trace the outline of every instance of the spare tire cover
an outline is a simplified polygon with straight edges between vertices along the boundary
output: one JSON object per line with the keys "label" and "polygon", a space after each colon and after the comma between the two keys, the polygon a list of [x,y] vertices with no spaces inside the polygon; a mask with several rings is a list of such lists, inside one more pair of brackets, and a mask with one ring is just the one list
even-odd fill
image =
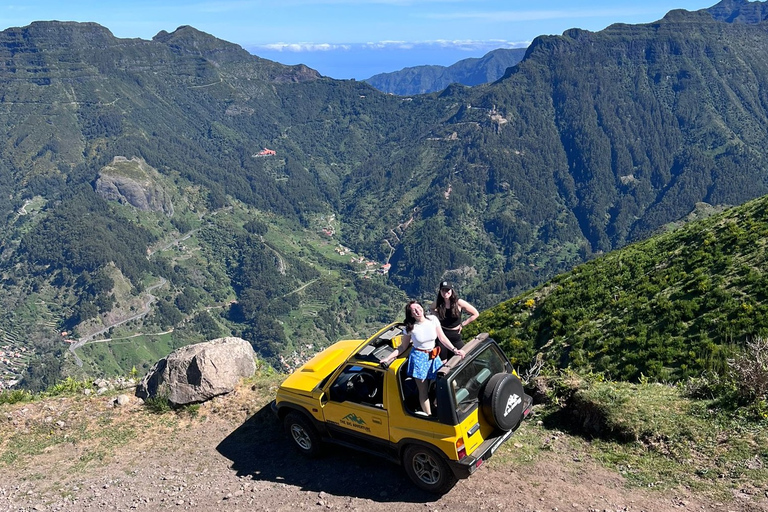
{"label": "spare tire cover", "polygon": [[508,431],[517,427],[522,420],[524,391],[521,381],[514,374],[502,373],[497,373],[490,378],[484,387],[481,399],[482,412],[487,420],[493,425],[501,430]]}

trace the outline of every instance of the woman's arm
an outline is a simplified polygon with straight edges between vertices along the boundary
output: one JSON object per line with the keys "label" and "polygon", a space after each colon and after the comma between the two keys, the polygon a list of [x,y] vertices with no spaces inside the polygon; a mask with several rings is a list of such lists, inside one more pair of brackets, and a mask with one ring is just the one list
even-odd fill
{"label": "woman's arm", "polygon": [[400,344],[395,351],[394,351],[385,358],[379,362],[387,365],[387,366],[404,352],[406,351],[411,342],[411,334],[401,335],[401,340]]}
{"label": "woman's arm", "polygon": [[479,316],[479,312],[476,308],[466,301],[460,298],[457,303],[461,310],[466,311],[470,316],[465,320],[460,323],[460,329],[464,327],[473,321]]}
{"label": "woman's arm", "polygon": [[437,337],[443,345],[450,350],[455,354],[460,356],[462,359],[465,357],[465,353],[462,349],[457,349],[445,335],[443,330],[439,322],[435,322]]}

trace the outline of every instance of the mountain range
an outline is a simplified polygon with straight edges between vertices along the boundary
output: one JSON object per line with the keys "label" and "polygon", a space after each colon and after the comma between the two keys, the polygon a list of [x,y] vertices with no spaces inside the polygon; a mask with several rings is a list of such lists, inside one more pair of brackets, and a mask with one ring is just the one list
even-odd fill
{"label": "mountain range", "polygon": [[398,95],[407,95],[422,94],[440,91],[454,83],[471,86],[492,82],[503,76],[507,68],[511,67],[521,61],[525,54],[526,48],[517,48],[513,49],[496,49],[479,58],[470,58],[461,60],[450,66],[429,65],[410,67],[397,71],[377,74],[364,81],[381,91]]}
{"label": "mountain range", "polygon": [[[108,29],[92,23],[41,22],[0,32],[0,125],[5,143],[0,148],[0,213],[5,219],[0,235],[4,342],[32,353],[4,370],[42,386],[62,373],[80,371],[65,339],[75,341],[85,365],[81,371],[114,373],[148,365],[167,348],[229,333],[249,339],[264,358],[287,367],[336,337],[356,335],[398,315],[407,296],[432,300],[437,282],[450,278],[463,296],[483,310],[582,262],[649,236],[690,213],[702,201],[716,206],[740,204],[767,193],[768,58],[764,3],[729,0],[699,12],[673,11],[655,24],[611,26],[600,32],[577,30],[535,39],[522,60],[493,83],[471,87],[452,85],[436,93],[407,96],[386,95],[366,83],[325,78],[305,66],[285,66],[250,55],[240,47],[185,26],[148,40],[115,38]],[[113,341],[90,344],[97,334]]]}

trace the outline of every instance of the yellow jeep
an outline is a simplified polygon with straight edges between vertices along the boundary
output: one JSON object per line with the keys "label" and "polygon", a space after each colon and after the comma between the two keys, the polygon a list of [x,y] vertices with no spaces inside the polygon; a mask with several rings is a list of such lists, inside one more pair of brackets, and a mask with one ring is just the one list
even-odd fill
{"label": "yellow jeep", "polygon": [[427,416],[419,409],[416,385],[405,373],[405,361],[408,351],[386,368],[378,363],[398,347],[404,325],[394,322],[366,340],[342,340],[319,353],[289,376],[279,388],[271,407],[281,420],[299,452],[310,457],[319,454],[323,442],[334,443],[386,458],[403,466],[410,479],[422,490],[442,494],[451,489],[458,479],[468,477],[506,441],[530,412],[532,400],[527,394],[507,358],[496,343],[486,334],[481,334],[465,345],[466,357],[462,360],[456,355],[442,367],[430,390],[434,416]]}

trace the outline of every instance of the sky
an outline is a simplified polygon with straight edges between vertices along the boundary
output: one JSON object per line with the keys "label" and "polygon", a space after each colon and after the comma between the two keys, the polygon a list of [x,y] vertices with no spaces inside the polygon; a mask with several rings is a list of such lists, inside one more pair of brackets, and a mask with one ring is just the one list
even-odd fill
{"label": "sky", "polygon": [[255,55],[286,64],[305,64],[326,76],[339,79],[366,79],[376,74],[419,65],[450,65],[465,58],[480,57],[493,49],[526,47],[538,35],[557,35],[570,28],[598,31],[614,23],[646,23],[658,20],[672,9],[700,10],[716,4],[718,0],[529,0],[524,2],[516,0],[209,0],[193,1],[171,0],[3,0],[0,6],[0,30],[28,25],[34,21],[47,20],[95,22],[108,28],[116,37],[150,39],[162,30],[170,32],[183,25],[188,25],[219,38],[239,45]]}

